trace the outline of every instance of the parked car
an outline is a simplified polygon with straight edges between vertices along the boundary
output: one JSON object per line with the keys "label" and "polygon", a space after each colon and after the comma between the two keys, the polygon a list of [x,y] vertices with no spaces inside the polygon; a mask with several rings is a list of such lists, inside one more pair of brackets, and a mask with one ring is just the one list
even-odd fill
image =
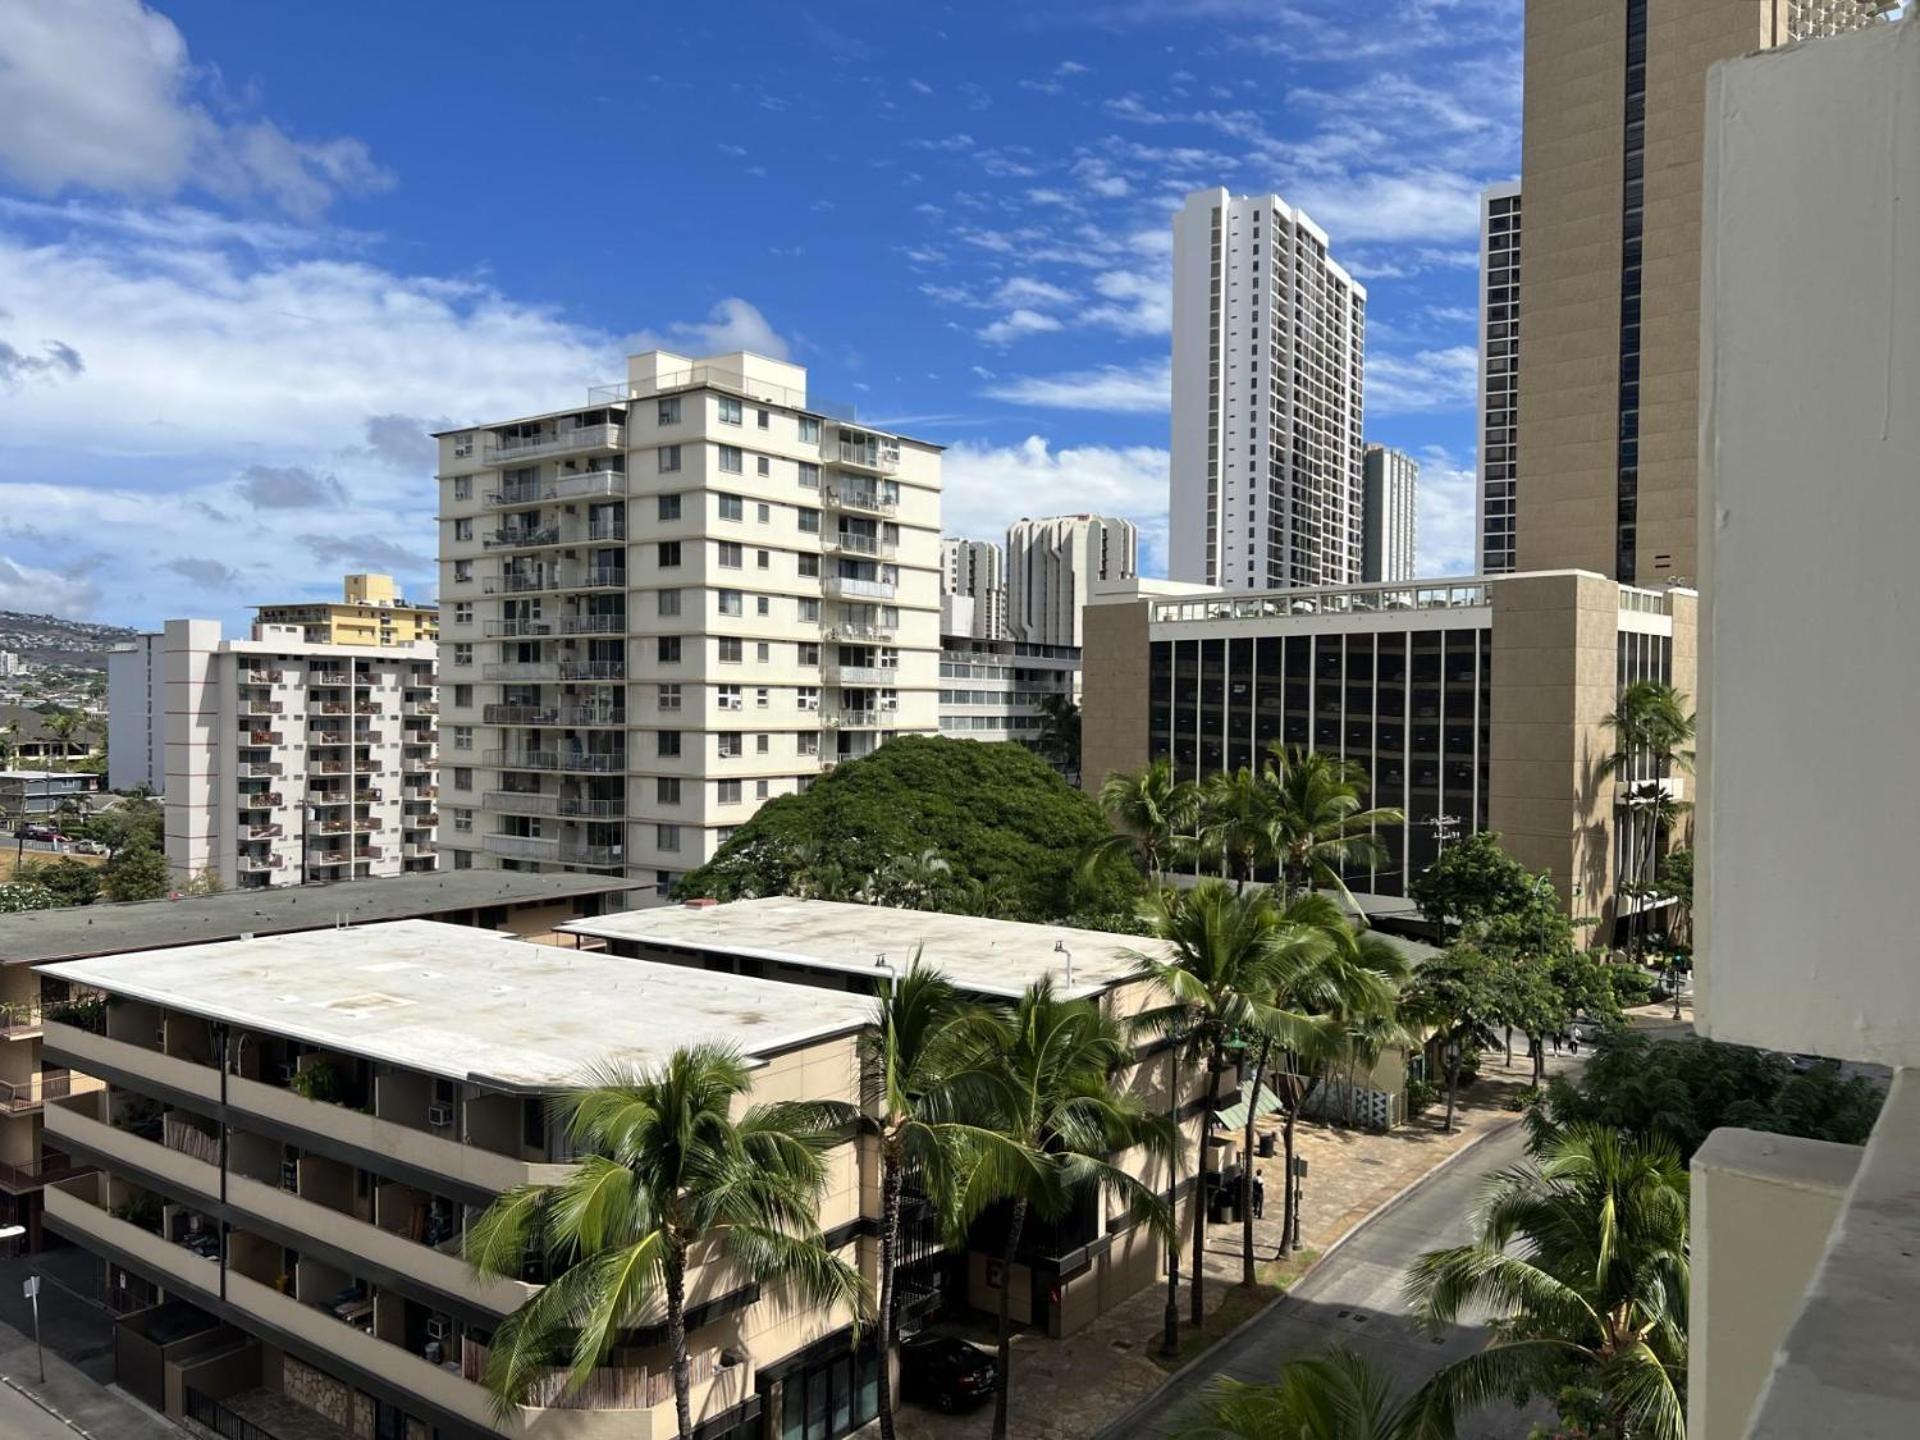
{"label": "parked car", "polygon": [[900,1343],[900,1358],[902,1398],[948,1412],[979,1403],[994,1393],[998,1379],[996,1358],[977,1347],[952,1336],[924,1334],[907,1338]]}
{"label": "parked car", "polygon": [[39,824],[28,823],[18,827],[15,832],[15,837],[40,842],[54,842],[64,840],[63,836],[51,827]]}
{"label": "parked car", "polygon": [[109,854],[109,848],[104,842],[90,839],[81,839],[74,842],[73,847],[74,853],[87,855],[104,856]]}

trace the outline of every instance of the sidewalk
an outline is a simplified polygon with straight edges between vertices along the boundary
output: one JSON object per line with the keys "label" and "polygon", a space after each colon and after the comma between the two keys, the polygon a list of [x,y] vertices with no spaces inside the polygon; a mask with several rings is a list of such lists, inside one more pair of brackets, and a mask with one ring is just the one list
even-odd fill
{"label": "sidewalk", "polygon": [[[1531,1081],[1530,1061],[1518,1048],[1510,1071],[1501,1051],[1487,1051],[1480,1079],[1461,1093],[1454,1134],[1440,1132],[1444,1100],[1413,1121],[1385,1134],[1341,1130],[1313,1121],[1296,1125],[1296,1149],[1309,1163],[1302,1215],[1303,1249],[1317,1254],[1377,1209],[1459,1152],[1517,1119],[1507,1102]],[[1168,1372],[1153,1358],[1159,1344],[1165,1299],[1164,1281],[1131,1297],[1076,1335],[1057,1341],[1026,1332],[1013,1338],[1012,1440],[1087,1440],[1163,1384]],[[1241,1287],[1241,1227],[1236,1223],[1208,1228],[1206,1300],[1209,1314],[1235,1324],[1261,1309],[1278,1291],[1253,1296]],[[991,1431],[991,1405],[961,1416],[941,1416],[913,1405],[900,1409],[896,1426],[902,1440],[972,1440]],[[1279,1155],[1268,1166],[1265,1214],[1255,1225],[1256,1258],[1265,1266],[1279,1248]],[[1576,1061],[1548,1055],[1547,1074],[1560,1073]],[[972,1338],[990,1343],[991,1327],[984,1324]],[[1189,1292],[1182,1283],[1183,1334]]]}
{"label": "sidewalk", "polygon": [[183,1440],[183,1430],[145,1408],[100,1384],[50,1349],[45,1356],[46,1384],[39,1383],[33,1339],[8,1325],[0,1324],[0,1375],[9,1379],[12,1388],[36,1401],[42,1410],[52,1410],[69,1430],[100,1440]]}

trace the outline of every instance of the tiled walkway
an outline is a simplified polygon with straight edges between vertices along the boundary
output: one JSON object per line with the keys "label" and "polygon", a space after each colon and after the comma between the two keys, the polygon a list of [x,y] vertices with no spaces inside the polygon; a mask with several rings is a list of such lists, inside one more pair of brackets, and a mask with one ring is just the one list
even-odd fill
{"label": "tiled walkway", "polygon": [[[1297,1151],[1310,1162],[1301,1223],[1304,1247],[1318,1251],[1467,1145],[1517,1120],[1507,1101],[1532,1078],[1524,1055],[1516,1051],[1514,1068],[1506,1070],[1502,1053],[1489,1052],[1481,1079],[1462,1094],[1455,1134],[1440,1132],[1441,1106],[1387,1134],[1344,1131],[1308,1121],[1296,1127]],[[1014,1337],[1011,1433],[1015,1440],[1086,1440],[1163,1383],[1167,1374],[1150,1358],[1160,1335],[1165,1290],[1157,1285],[1130,1298],[1080,1333],[1059,1342],[1031,1333]],[[897,1429],[903,1440],[972,1440],[990,1433],[991,1407],[962,1416],[942,1416],[911,1405],[900,1410]],[[1241,1275],[1240,1225],[1210,1227],[1207,1253],[1209,1314],[1235,1291]],[[1268,1166],[1265,1216],[1255,1227],[1256,1257],[1263,1262],[1275,1256],[1279,1238],[1278,1155]],[[1571,1063],[1566,1057],[1549,1057],[1549,1074]],[[973,1338],[989,1341],[992,1329],[983,1325]]]}

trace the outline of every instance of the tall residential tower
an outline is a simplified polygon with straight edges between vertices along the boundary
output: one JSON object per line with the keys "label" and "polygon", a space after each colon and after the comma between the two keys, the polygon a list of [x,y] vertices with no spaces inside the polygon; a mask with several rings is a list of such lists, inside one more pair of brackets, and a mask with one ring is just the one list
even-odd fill
{"label": "tall residential tower", "polygon": [[627,382],[591,391],[584,406],[441,434],[442,680],[448,730],[442,789],[449,865],[618,869],[662,888],[705,861],[766,799],[806,789],[839,759],[867,754],[895,732],[938,733],[940,447],[881,432],[809,402],[804,368],[741,351],[700,360],[656,351],[630,358]]}
{"label": "tall residential tower", "polygon": [[1364,456],[1364,524],[1362,580],[1366,582],[1409,580],[1416,574],[1417,498],[1418,464],[1409,454],[1377,444],[1368,444]]}
{"label": "tall residential tower", "polygon": [[1519,293],[1522,207],[1520,183],[1511,182],[1490,187],[1482,193],[1479,329],[1477,485],[1476,490],[1476,574],[1511,573],[1515,568],[1515,518],[1519,460],[1517,415],[1520,344]]}
{"label": "tall residential tower", "polygon": [[944,537],[941,542],[941,635],[1000,641],[1007,636],[1007,592],[1004,551],[997,542]]}
{"label": "tall residential tower", "polygon": [[1362,566],[1362,433],[1365,290],[1330,258],[1328,234],[1277,196],[1236,197],[1214,188],[1195,192],[1174,219],[1170,574],[1173,579],[1243,590],[1358,582]]}
{"label": "tall residential tower", "polygon": [[1082,514],[1015,521],[1007,530],[1008,629],[1012,638],[1038,644],[1079,647],[1082,643],[1081,613],[1096,585],[1132,580],[1137,574],[1138,529],[1131,521],[1105,516]]}

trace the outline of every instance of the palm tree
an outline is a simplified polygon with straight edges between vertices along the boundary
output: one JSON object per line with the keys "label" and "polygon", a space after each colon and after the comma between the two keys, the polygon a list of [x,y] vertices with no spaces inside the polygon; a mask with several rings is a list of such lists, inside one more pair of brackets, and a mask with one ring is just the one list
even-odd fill
{"label": "palm tree", "polygon": [[988,1080],[994,1142],[970,1145],[959,1213],[973,1216],[993,1201],[1010,1201],[998,1311],[999,1373],[992,1440],[1007,1437],[1011,1368],[1010,1277],[1028,1212],[1050,1221],[1066,1214],[1077,1197],[1094,1188],[1125,1204],[1133,1220],[1166,1231],[1166,1210],[1142,1183],[1107,1158],[1141,1144],[1151,1153],[1170,1154],[1177,1141],[1175,1129],[1148,1112],[1138,1097],[1116,1090],[1115,1079],[1135,1061],[1126,1031],[1094,1001],[1061,999],[1049,977],[1028,987],[1013,1010],[985,1034],[977,1070]]}
{"label": "palm tree", "polygon": [[1380,828],[1405,825],[1405,813],[1392,807],[1362,808],[1370,782],[1363,766],[1320,751],[1289,750],[1278,740],[1269,746],[1269,757],[1260,775],[1266,798],[1267,848],[1279,863],[1289,894],[1299,894],[1317,885],[1337,890],[1350,904],[1352,899],[1339,873],[1352,865],[1379,863],[1387,854],[1376,833]]}
{"label": "palm tree", "polygon": [[1234,879],[1237,890],[1243,890],[1259,866],[1274,859],[1270,827],[1269,798],[1259,775],[1244,766],[1237,769],[1218,772],[1208,777],[1201,787],[1201,809],[1197,843],[1204,852],[1220,855],[1225,872]]}
{"label": "palm tree", "polygon": [[[1634,681],[1621,690],[1613,710],[1602,721],[1614,734],[1614,750],[1600,761],[1600,776],[1621,782],[1621,802],[1630,820],[1623,843],[1629,847],[1628,884],[1631,893],[1646,893],[1658,864],[1662,836],[1669,833],[1682,805],[1672,799],[1664,782],[1676,771],[1692,771],[1695,720],[1682,693],[1664,681]],[[1637,913],[1628,925],[1628,949],[1633,954],[1638,940]]]}
{"label": "palm tree", "polygon": [[1041,697],[1038,704],[1041,724],[1032,748],[1045,760],[1068,777],[1077,776],[1080,768],[1082,719],[1080,707],[1067,694],[1049,694]]}
{"label": "palm tree", "polygon": [[1204,1391],[1205,1417],[1176,1431],[1177,1440],[1429,1440],[1417,1397],[1394,1402],[1390,1382],[1353,1349],[1335,1345],[1322,1356],[1287,1362],[1272,1383],[1256,1384],[1219,1377]]}
{"label": "palm tree", "polygon": [[905,975],[887,987],[877,1002],[874,1025],[862,1037],[862,1106],[865,1126],[877,1137],[882,1166],[882,1224],[877,1317],[879,1366],[879,1421],[884,1440],[894,1436],[893,1380],[890,1363],[894,1317],[894,1290],[904,1183],[912,1175],[926,1198],[951,1195],[958,1160],[966,1146],[996,1142],[991,1132],[968,1122],[984,1106],[983,1081],[975,1067],[982,1037],[994,1034],[985,1012],[965,1000],[939,972],[923,965],[917,952]]}
{"label": "palm tree", "polygon": [[[1264,891],[1242,894],[1213,878],[1184,891],[1162,890],[1149,900],[1146,914],[1154,934],[1169,946],[1168,954],[1129,953],[1136,976],[1154,981],[1167,999],[1135,1016],[1135,1029],[1176,1036],[1192,1058],[1204,1058],[1208,1077],[1194,1205],[1192,1272],[1189,1289],[1191,1323],[1198,1327],[1204,1320],[1205,1219],[1212,1192],[1207,1152],[1229,1046],[1264,1033],[1296,1046],[1308,1046],[1311,1037],[1299,1031],[1297,1017],[1274,1009],[1269,1003],[1299,936],[1279,931],[1277,911]],[[1172,1103],[1178,1105],[1178,1068]],[[1170,1309],[1175,1279],[1170,1275]]]}
{"label": "palm tree", "polygon": [[817,1225],[817,1205],[826,1181],[825,1151],[840,1141],[853,1115],[847,1106],[807,1101],[750,1105],[735,1118],[734,1107],[751,1089],[750,1073],[738,1053],[718,1045],[695,1045],[649,1070],[608,1069],[560,1099],[555,1107],[580,1158],[577,1168],[559,1183],[522,1185],[501,1195],[468,1233],[464,1255],[481,1273],[518,1279],[530,1254],[547,1258],[555,1277],[497,1327],[484,1378],[502,1418],[533,1396],[555,1366],[564,1362],[568,1392],[582,1388],[625,1330],[645,1321],[656,1303],[664,1302],[679,1433],[693,1435],[685,1310],[689,1255],[697,1246],[764,1285],[788,1284],[813,1303],[867,1309],[867,1290],[857,1271],[828,1248]]}
{"label": "palm tree", "polygon": [[1435,1374],[1422,1391],[1422,1402],[1446,1422],[1487,1404],[1524,1395],[1554,1397],[1572,1389],[1582,1415],[1564,1417],[1577,1425],[1603,1424],[1623,1440],[1684,1440],[1688,1273],[1688,1173],[1669,1144],[1636,1140],[1604,1126],[1577,1126],[1550,1134],[1540,1158],[1492,1177],[1478,1214],[1478,1237],[1470,1244],[1426,1253],[1410,1270],[1406,1294],[1420,1320],[1433,1329],[1451,1324],[1471,1305],[1494,1308],[1493,1344]]}
{"label": "palm tree", "polygon": [[1156,889],[1163,881],[1166,868],[1179,852],[1184,837],[1190,835],[1199,808],[1198,790],[1192,782],[1175,780],[1171,761],[1163,756],[1135,773],[1114,772],[1105,779],[1098,796],[1099,805],[1116,827],[1116,832],[1090,846],[1086,862],[1094,865],[1119,856],[1137,859]]}
{"label": "palm tree", "polygon": [[84,728],[90,728],[90,723],[85,715],[72,711],[57,711],[43,718],[43,727],[48,735],[59,742],[63,762],[70,757],[75,735]]}

